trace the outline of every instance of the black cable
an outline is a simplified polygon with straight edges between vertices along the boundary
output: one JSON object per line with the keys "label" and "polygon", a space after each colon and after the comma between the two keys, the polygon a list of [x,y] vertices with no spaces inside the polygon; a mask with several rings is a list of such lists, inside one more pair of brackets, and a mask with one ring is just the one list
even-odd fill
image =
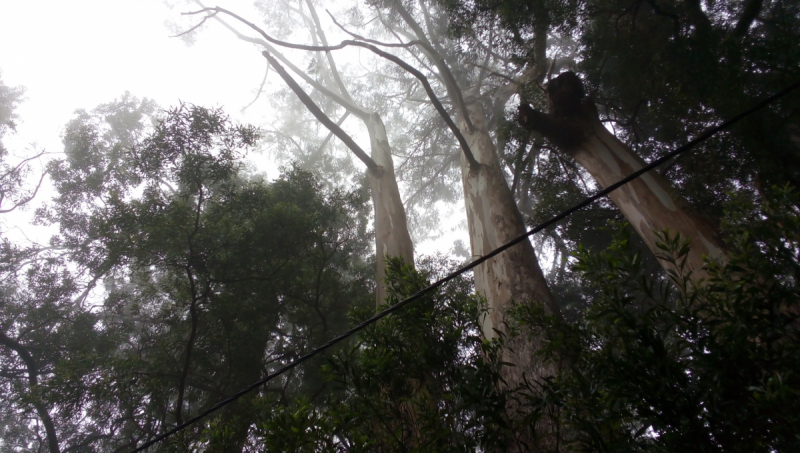
{"label": "black cable", "polygon": [[800,87],[800,80],[743,112],[714,127],[708,129],[684,145],[656,160],[639,170],[591,196],[528,231],[522,235],[464,266],[396,304],[380,312],[267,376],[234,394],[180,425],[158,436],[133,450],[132,453],[139,452],[184,429],[262,385],[290,370],[373,323],[411,303],[426,293],[440,287],[449,281],[485,262],[536,233],[556,223],[649,171],[659,166],[670,159],[690,149],[719,132],[728,128],[743,119]]}

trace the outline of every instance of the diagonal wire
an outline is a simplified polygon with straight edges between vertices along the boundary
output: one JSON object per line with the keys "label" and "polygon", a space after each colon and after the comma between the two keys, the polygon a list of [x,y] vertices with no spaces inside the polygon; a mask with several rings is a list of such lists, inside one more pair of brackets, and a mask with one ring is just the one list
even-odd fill
{"label": "diagonal wire", "polygon": [[222,400],[215,405],[187,421],[156,437],[133,450],[132,453],[140,452],[184,429],[268,382],[290,370],[381,319],[413,302],[429,292],[440,287],[451,280],[485,262],[526,239],[530,236],[556,223],[649,171],[692,148],[719,132],[729,128],[746,117],[774,102],[800,87],[800,80],[786,88],[763,100],[747,110],[705,131],[685,144],[626,177],[589,197],[528,231],[522,235],[464,266],[396,304],[387,308],[286,365],[236,393]]}

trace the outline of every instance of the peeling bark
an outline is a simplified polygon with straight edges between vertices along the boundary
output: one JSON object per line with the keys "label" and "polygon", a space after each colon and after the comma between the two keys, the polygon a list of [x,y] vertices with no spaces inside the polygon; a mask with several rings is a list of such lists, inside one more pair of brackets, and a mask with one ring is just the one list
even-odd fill
{"label": "peeling bark", "polygon": [[369,132],[371,147],[371,158],[382,168],[378,171],[368,171],[368,175],[374,209],[374,220],[378,282],[376,290],[377,305],[384,303],[387,295],[386,288],[384,281],[386,266],[385,260],[386,256],[401,257],[408,264],[414,264],[413,245],[407,226],[406,215],[395,176],[392,155],[385,127],[379,115],[372,113],[364,122]]}
{"label": "peeling bark", "polygon": [[[479,101],[474,99],[466,105],[474,127],[471,132],[463,120],[459,119],[459,124],[480,167],[473,171],[463,154],[461,160],[463,185],[469,232],[473,258],[480,257],[526,232],[524,222],[503,174],[495,148],[487,129],[485,113]],[[486,298],[490,314],[483,319],[483,331],[488,338],[495,337],[495,331],[505,332],[505,315],[512,302],[541,304],[548,315],[560,316],[560,311],[552,297],[530,241],[524,241],[475,268],[474,273],[476,291]],[[527,383],[536,383],[556,374],[557,365],[536,360],[533,354],[544,345],[539,332],[526,331],[508,341],[503,360],[515,365],[503,368],[503,377],[507,386],[512,389]],[[545,416],[530,431],[517,433],[517,445],[509,445],[509,451],[528,451],[535,442],[542,450],[554,446],[557,432],[551,421]],[[510,416],[515,417],[516,403],[511,400],[508,410]]]}
{"label": "peeling bark", "polygon": [[[543,133],[547,138],[572,157],[592,175],[600,186],[605,188],[645,166],[644,160],[607,130],[600,121],[593,103],[583,97],[583,88],[579,78],[571,73],[565,73],[554,79],[548,87],[550,114],[544,114],[524,105],[520,109],[519,123],[525,128]],[[723,261],[725,255],[724,247],[717,231],[709,221],[689,206],[687,202],[673,190],[668,181],[655,172],[650,172],[614,191],[609,196],[651,250],[657,257],[664,252],[657,246],[656,232],[668,230],[692,241],[692,245],[686,263],[688,269],[694,269],[694,278],[707,276],[702,269],[704,257]],[[676,271],[670,262],[658,259],[667,272]]]}
{"label": "peeling bark", "polygon": [[[485,127],[485,118],[482,106],[476,101],[467,105],[476,132],[467,132],[465,123],[460,124],[480,166],[479,171],[471,171],[467,160],[462,156],[462,178],[473,257],[480,257],[526,232],[523,219],[516,205],[501,169],[494,145]],[[491,319],[486,319],[484,332],[492,336],[492,329],[501,329],[504,310],[508,308],[512,300],[520,301],[535,300],[543,303],[550,313],[557,313],[558,309],[552,299],[530,242],[526,241],[482,265],[477,267],[475,273],[476,289],[485,293],[491,310]]]}

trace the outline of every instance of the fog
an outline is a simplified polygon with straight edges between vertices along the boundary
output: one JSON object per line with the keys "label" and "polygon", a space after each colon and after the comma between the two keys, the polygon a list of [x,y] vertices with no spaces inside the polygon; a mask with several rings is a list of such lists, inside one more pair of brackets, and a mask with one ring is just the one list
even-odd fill
{"label": "fog", "polygon": [[[45,162],[63,152],[62,136],[64,126],[78,109],[88,110],[118,98],[124,93],[154,100],[164,109],[182,102],[211,107],[221,107],[236,121],[255,125],[265,131],[275,131],[283,113],[273,108],[270,96],[286,88],[273,71],[259,95],[267,64],[256,47],[237,38],[213,19],[187,36],[175,37],[200,22],[203,15],[187,16],[183,14],[200,8],[196,3],[154,0],[111,2],[98,0],[68,3],[55,1],[35,2],[5,2],[0,23],[0,74],[6,86],[25,88],[24,99],[15,111],[18,117],[16,132],[6,134],[4,142],[11,155],[10,162],[42,151],[47,154],[34,165],[41,169]],[[455,240],[466,242],[465,219],[457,217],[462,202],[437,203],[434,211],[441,211],[443,223],[426,221],[413,232],[423,253],[451,252]],[[32,209],[52,194],[46,181],[35,202],[3,219],[6,235],[25,241],[46,242],[49,232],[30,225]],[[345,49],[334,53],[340,68],[360,67],[363,78],[368,65],[375,65],[375,56],[360,49]],[[279,166],[293,158],[276,159],[275,152],[264,152],[247,158],[256,171],[265,172],[269,178],[277,176]],[[246,18],[259,15],[250,1],[228,1],[217,4]],[[368,150],[369,144],[366,130],[351,119],[342,126]],[[326,14],[323,18],[331,44],[350,37],[332,25]],[[298,28],[282,38],[300,43],[308,43],[307,29]],[[299,65],[308,64],[307,53],[288,51]],[[389,124],[390,133],[402,138],[403,131]],[[252,37],[257,33],[236,23],[238,29]],[[417,192],[404,186],[407,197]],[[356,90],[370,90],[362,85]]]}

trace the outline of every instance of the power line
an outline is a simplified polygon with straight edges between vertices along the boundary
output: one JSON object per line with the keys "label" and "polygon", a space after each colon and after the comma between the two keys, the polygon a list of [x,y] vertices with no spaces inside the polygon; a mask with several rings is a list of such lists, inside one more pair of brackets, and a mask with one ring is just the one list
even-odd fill
{"label": "power line", "polygon": [[558,222],[640,176],[701,143],[721,131],[729,128],[736,123],[800,87],[800,80],[775,94],[763,100],[747,110],[725,121],[717,126],[708,129],[684,145],[654,161],[641,169],[587,198],[537,226],[522,235],[464,266],[396,304],[380,312],[327,342],[247,387],[232,395],[187,421],[158,436],[133,450],[132,453],[140,452],[182,430],[272,380],[381,319],[418,299],[425,294],[440,287],[451,280],[485,262],[526,239],[530,236]]}

